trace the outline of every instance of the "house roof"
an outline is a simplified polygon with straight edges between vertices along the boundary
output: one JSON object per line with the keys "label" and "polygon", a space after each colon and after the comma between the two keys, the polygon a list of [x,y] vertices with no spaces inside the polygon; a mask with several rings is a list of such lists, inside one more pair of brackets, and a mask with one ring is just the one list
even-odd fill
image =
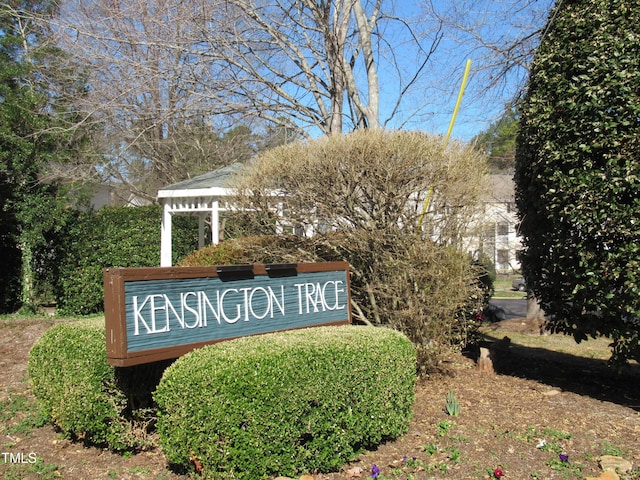
{"label": "house roof", "polygon": [[158,198],[190,197],[201,196],[225,196],[231,194],[231,188],[229,182],[230,178],[244,165],[241,163],[235,163],[225,167],[164,187],[158,190]]}

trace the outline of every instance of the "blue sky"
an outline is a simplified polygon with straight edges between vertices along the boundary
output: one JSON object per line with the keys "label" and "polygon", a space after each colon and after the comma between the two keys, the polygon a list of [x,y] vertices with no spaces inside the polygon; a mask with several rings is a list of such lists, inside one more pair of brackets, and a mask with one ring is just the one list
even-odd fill
{"label": "blue sky", "polygon": [[[469,140],[499,118],[506,104],[512,101],[526,81],[527,71],[521,68],[513,70],[508,77],[499,76],[490,66],[499,60],[469,34],[449,26],[443,30],[444,36],[431,61],[420,78],[421,87],[412,93],[405,107],[408,114],[413,109],[420,109],[422,113],[406,123],[400,117],[388,126],[422,130],[443,135],[447,132],[461,85],[466,61],[471,59],[471,71],[452,133],[451,139]],[[547,13],[553,4],[554,0],[432,0],[432,4],[435,10],[454,23],[463,25],[479,33],[483,41],[494,44],[519,38],[544,25]],[[406,1],[396,1],[396,15],[408,19],[421,18],[420,24],[426,32],[422,47],[429,48],[433,36],[427,33],[433,30],[433,14],[424,10],[428,0]],[[387,77],[381,69],[380,82],[383,101],[385,89],[389,89],[395,80]],[[415,52],[407,51],[404,60],[410,68],[415,60]],[[383,102],[382,115],[384,121],[385,107]],[[387,111],[392,107],[386,105]]]}

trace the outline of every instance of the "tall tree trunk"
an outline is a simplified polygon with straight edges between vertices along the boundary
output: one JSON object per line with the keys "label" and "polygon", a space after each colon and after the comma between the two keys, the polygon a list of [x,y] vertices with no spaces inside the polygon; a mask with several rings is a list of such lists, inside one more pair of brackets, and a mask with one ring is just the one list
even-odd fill
{"label": "tall tree trunk", "polygon": [[527,302],[526,319],[531,319],[544,318],[545,314],[543,309],[542,309],[538,300],[536,296],[531,291],[527,291]]}
{"label": "tall tree trunk", "polygon": [[32,266],[33,252],[32,246],[27,240],[21,243],[21,295],[20,299],[21,303],[21,310],[25,311],[34,312],[36,311],[36,307],[33,291],[33,268]]}

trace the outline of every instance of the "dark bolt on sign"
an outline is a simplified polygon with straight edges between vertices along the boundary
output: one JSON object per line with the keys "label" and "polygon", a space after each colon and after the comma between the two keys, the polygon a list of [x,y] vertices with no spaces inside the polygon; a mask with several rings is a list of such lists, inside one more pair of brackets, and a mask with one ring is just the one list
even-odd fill
{"label": "dark bolt on sign", "polygon": [[178,357],[196,348],[221,341],[244,336],[324,325],[337,325],[351,322],[348,263],[344,262],[318,263],[219,266],[215,267],[114,268],[104,270],[105,310],[108,363],[115,366],[128,366]]}

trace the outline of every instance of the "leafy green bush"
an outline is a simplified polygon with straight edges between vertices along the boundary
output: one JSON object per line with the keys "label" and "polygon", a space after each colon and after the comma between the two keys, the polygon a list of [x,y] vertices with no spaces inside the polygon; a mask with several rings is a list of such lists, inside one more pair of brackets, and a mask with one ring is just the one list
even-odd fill
{"label": "leafy green bush", "polygon": [[20,265],[21,255],[16,241],[7,236],[5,228],[0,227],[0,256],[3,260],[3,273],[0,277],[0,313],[7,313],[15,311],[19,306],[21,263]]}
{"label": "leafy green bush", "polygon": [[[59,324],[48,330],[34,345],[29,356],[28,369],[33,391],[42,414],[47,418],[68,437],[92,444],[105,445],[114,450],[127,450],[146,447],[149,443],[140,413],[131,411],[129,404],[131,399],[127,391],[122,388],[123,381],[145,368],[147,373],[153,369],[153,365],[137,367],[136,371],[129,369],[117,369],[106,363],[106,345],[104,321],[100,319],[87,319],[81,321]],[[149,393],[156,386],[146,386]]]}
{"label": "leafy green bush", "polygon": [[195,460],[201,465],[203,474],[211,478],[258,479],[278,474],[291,475],[306,471],[328,471],[338,468],[364,448],[375,446],[386,439],[396,437],[407,430],[414,398],[416,352],[410,341],[403,335],[390,329],[350,326],[314,328],[238,339],[209,346],[183,356],[167,369],[154,395],[159,409],[158,431],[162,448],[169,461],[186,469],[193,469]]}
{"label": "leafy green bush", "polygon": [[265,235],[263,236],[253,236],[228,240],[217,245],[211,245],[185,256],[177,265],[182,266],[207,266],[231,264],[272,263],[291,263],[328,261],[334,259],[319,248],[315,248],[313,241],[292,235],[285,236]]}
{"label": "leafy green bush", "polygon": [[[80,315],[92,314],[103,310],[103,268],[114,267],[145,267],[158,266],[160,262],[160,240],[161,208],[156,205],[147,207],[114,207],[104,208],[96,212],[88,212],[78,215],[74,221],[70,222],[60,247],[61,252],[60,282],[58,286],[58,311],[63,314]],[[174,223],[173,249],[175,260],[197,249],[197,225],[194,218],[178,217]]]}
{"label": "leafy green bush", "polygon": [[118,441],[124,432],[124,425],[119,420],[120,413],[126,406],[126,397],[116,388],[114,368],[106,364],[106,347],[104,321],[92,319],[57,325],[48,330],[34,345],[29,356],[28,370],[34,392],[41,412],[66,435],[99,444],[106,444],[116,449],[125,447]]}
{"label": "leafy green bush", "polygon": [[622,364],[632,359],[640,360],[640,250],[638,223],[640,215],[640,80],[640,3],[623,0],[577,0],[569,2],[556,2],[532,66],[527,93],[520,105],[521,127],[516,150],[516,198],[523,240],[522,269],[528,287],[549,317],[551,330],[573,335],[577,341],[600,336],[612,338],[612,362]]}

